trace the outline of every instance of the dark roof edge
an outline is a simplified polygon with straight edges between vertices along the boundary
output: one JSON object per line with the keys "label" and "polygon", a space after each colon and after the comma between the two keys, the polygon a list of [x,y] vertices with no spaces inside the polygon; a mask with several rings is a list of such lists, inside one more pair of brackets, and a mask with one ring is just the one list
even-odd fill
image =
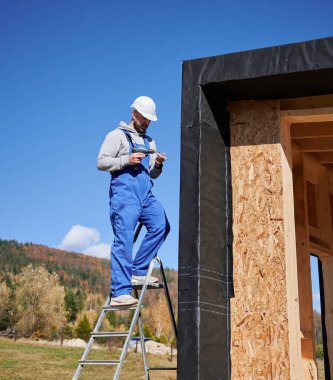
{"label": "dark roof edge", "polygon": [[333,36],[326,36],[328,37],[324,37],[316,39],[307,40],[290,43],[287,44],[275,45],[253,49],[246,50],[242,50],[237,52],[232,52],[223,54],[219,54],[210,56],[203,57],[184,60],[181,60],[182,64],[186,63],[203,61],[211,59],[215,59],[220,57],[224,57],[236,55],[247,54],[253,52],[257,52],[265,50],[274,49],[284,47],[290,47],[294,45],[309,44],[315,42],[317,42],[331,39],[333,42]]}

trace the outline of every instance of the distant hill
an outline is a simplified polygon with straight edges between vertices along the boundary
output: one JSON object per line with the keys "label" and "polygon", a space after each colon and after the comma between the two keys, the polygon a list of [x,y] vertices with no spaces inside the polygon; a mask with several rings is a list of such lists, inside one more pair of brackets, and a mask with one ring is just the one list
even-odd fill
{"label": "distant hill", "polygon": [[8,272],[15,275],[21,271],[21,269],[29,264],[38,265],[44,265],[49,272],[55,272],[58,274],[62,284],[68,288],[76,288],[89,293],[100,293],[106,296],[109,288],[110,278],[109,268],[110,264],[109,260],[89,256],[82,254],[51,248],[46,246],[29,243],[24,244],[16,242],[15,240],[0,240],[0,273]]}
{"label": "distant hill", "polygon": [[[107,259],[103,259],[81,254],[48,247],[31,243],[19,243],[14,240],[0,240],[0,273],[8,272],[15,275],[20,272],[22,268],[30,264],[35,266],[44,265],[49,272],[56,272],[60,278],[61,284],[70,289],[78,289],[87,293],[102,294],[104,298],[108,294],[110,283],[110,261]],[[177,282],[178,272],[172,269],[165,268],[165,272],[169,289],[175,308],[177,303]],[[151,293],[147,297],[150,302],[154,302],[157,295],[155,291]]]}

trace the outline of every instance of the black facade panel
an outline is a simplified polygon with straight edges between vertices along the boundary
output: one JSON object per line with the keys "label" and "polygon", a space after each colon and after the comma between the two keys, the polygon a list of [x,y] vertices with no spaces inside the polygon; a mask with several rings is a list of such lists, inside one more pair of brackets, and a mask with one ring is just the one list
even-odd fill
{"label": "black facade panel", "polygon": [[[183,161],[181,170],[185,170],[187,175],[181,177],[181,184],[180,197],[184,206],[183,212],[180,215],[180,225],[182,225],[179,237],[179,249],[187,254],[179,256],[179,275],[178,282],[179,300],[178,315],[178,342],[182,342],[178,347],[178,355],[186,359],[178,367],[178,377],[183,379],[196,378],[196,374],[198,370],[198,338],[197,311],[189,310],[197,302],[198,296],[198,286],[195,278],[191,278],[191,266],[197,267],[199,262],[199,239],[198,235],[199,225],[199,211],[198,204],[199,200],[198,196],[199,192],[198,183],[199,153],[199,128],[182,129],[182,146],[181,148]],[[186,358],[189,357],[191,361],[190,366],[187,365]]]}
{"label": "black facade panel", "polygon": [[[225,334],[225,332],[221,330],[220,326],[226,326],[229,322],[229,300],[225,298],[219,304],[219,311],[213,311],[204,303],[201,304],[200,311],[200,323],[201,327],[200,332],[200,351],[198,371],[199,371],[195,379],[210,380],[230,379],[230,364],[228,359],[229,355],[229,346],[224,343],[229,338]],[[219,326],[217,330],[215,329]]]}
{"label": "black facade panel", "polygon": [[184,359],[178,367],[178,377],[185,379],[228,379],[230,374],[229,352],[229,330],[223,327],[229,324],[229,297],[233,295],[232,266],[231,192],[230,159],[229,144],[228,117],[217,106],[217,111],[213,112],[205,91],[201,88],[198,99],[198,119],[192,123],[192,128],[182,128],[182,173],[186,173],[181,179],[181,203],[184,207],[180,217],[180,251],[188,253],[179,256],[179,341],[178,356]]}

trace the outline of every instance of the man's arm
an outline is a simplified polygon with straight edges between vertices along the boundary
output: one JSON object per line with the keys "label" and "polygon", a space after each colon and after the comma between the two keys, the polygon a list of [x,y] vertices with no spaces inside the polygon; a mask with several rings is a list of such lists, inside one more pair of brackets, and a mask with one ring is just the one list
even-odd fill
{"label": "man's arm", "polygon": [[[162,173],[163,163],[158,162],[161,161],[163,162],[165,160],[160,160],[158,157],[159,154],[155,153],[150,155],[150,177],[153,179],[155,179]],[[150,143],[150,147],[154,150],[157,151],[155,142],[153,139]]]}
{"label": "man's arm", "polygon": [[122,131],[115,130],[107,134],[101,147],[98,157],[97,167],[99,170],[112,172],[123,169],[125,166],[129,165],[129,157],[128,152],[124,155],[118,156],[120,150],[122,146]]}

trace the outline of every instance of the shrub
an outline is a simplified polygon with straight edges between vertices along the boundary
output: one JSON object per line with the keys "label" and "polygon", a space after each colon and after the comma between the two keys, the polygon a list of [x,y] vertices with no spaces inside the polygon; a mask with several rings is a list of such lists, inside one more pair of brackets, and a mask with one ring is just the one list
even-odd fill
{"label": "shrub", "polygon": [[322,359],[323,361],[324,357],[324,352],[323,345],[321,344],[317,344],[316,347],[316,356],[318,359]]}
{"label": "shrub", "polygon": [[76,329],[76,336],[81,339],[85,340],[87,342],[90,336],[92,329],[86,314],[85,314],[82,321],[81,321]]}

